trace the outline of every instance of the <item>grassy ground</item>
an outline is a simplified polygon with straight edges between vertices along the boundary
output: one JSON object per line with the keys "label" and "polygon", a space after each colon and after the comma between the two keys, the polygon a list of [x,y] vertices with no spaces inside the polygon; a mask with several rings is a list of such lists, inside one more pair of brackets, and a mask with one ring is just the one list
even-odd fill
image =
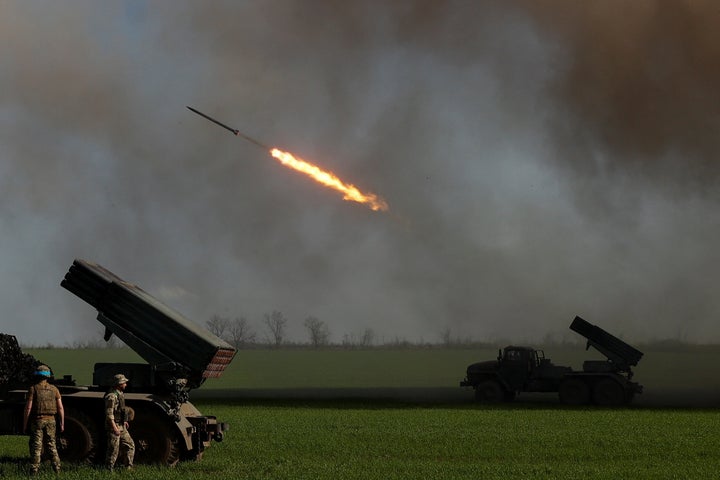
{"label": "grassy ground", "polygon": [[[198,404],[202,411],[216,415],[232,424],[225,441],[212,447],[200,462],[182,464],[172,469],[141,466],[122,477],[153,480],[185,478],[316,479],[498,479],[517,478],[540,479],[715,479],[720,466],[720,417],[717,412],[705,410],[573,409],[554,407],[480,407],[472,405],[463,407],[426,406],[349,402],[279,402],[211,403]],[[0,437],[0,477],[11,478],[24,476],[27,443],[24,437]],[[106,474],[86,466],[65,465],[64,478],[106,478]],[[46,477],[51,478],[49,467],[45,467]]]}
{"label": "grassy ground", "polygon": [[[204,412],[232,425],[225,441],[212,447],[201,462],[181,464],[173,469],[140,466],[123,477],[153,480],[183,478],[318,479],[512,478],[551,479],[692,479],[716,478],[720,467],[720,410],[713,409],[645,408],[641,405],[626,409],[564,408],[555,402],[527,403],[493,407],[475,405],[472,401],[448,403],[369,398],[348,400],[312,398],[285,400],[271,394],[262,400],[242,396],[242,389],[334,389],[415,388],[422,389],[441,388],[462,392],[458,385],[468,363],[495,358],[496,349],[308,350],[241,350],[223,378],[206,382],[193,402]],[[720,353],[717,349],[699,348],[695,349],[647,351],[635,375],[648,391],[664,388],[703,388],[707,391],[720,391]],[[92,364],[97,361],[108,362],[142,361],[130,350],[30,350],[33,355],[51,365],[57,375],[72,374],[82,383],[91,383]],[[0,437],[0,478],[23,477],[26,469],[27,441],[26,437]],[[583,360],[600,357],[581,348],[545,349],[555,363],[580,368]],[[106,473],[86,466],[66,465],[63,478],[106,478]],[[47,479],[53,475],[45,468]]]}

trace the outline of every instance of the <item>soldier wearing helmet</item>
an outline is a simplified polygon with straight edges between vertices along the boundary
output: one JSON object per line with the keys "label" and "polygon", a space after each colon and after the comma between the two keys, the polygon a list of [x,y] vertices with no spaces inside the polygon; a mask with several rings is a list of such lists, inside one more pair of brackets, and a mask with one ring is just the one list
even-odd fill
{"label": "soldier wearing helmet", "polygon": [[24,413],[23,431],[27,431],[29,423],[30,427],[30,438],[31,474],[37,474],[41,461],[41,456],[44,444],[51,457],[53,469],[57,474],[60,470],[60,459],[57,451],[56,440],[56,416],[58,417],[60,432],[64,431],[64,410],[60,393],[56,387],[47,382],[53,376],[50,368],[44,365],[39,365],[34,373],[37,382],[28,389],[26,405]]}
{"label": "soldier wearing helmet", "polygon": [[107,440],[106,466],[111,472],[115,465],[121,450],[123,454],[123,462],[128,469],[132,469],[135,449],[134,443],[128,431],[129,426],[125,404],[124,391],[129,380],[122,374],[118,374],[113,377],[113,386],[105,396],[105,420],[108,442]]}

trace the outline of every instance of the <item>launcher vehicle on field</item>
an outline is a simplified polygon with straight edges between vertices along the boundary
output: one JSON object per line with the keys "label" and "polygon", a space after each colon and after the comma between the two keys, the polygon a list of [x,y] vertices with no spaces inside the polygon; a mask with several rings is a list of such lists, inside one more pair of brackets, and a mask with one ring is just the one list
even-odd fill
{"label": "launcher vehicle on field", "polygon": [[[138,287],[124,281],[98,264],[76,259],[60,284],[98,310],[97,318],[105,327],[105,341],[114,334],[149,363],[95,363],[92,385],[78,387],[70,374],[54,382],[61,392],[65,411],[65,431],[59,434],[59,454],[64,461],[102,461],[105,448],[104,411],[104,395],[112,383],[113,375],[121,373],[130,379],[125,394],[126,404],[134,414],[130,432],[136,444],[135,462],[172,465],[181,460],[199,460],[212,440],[221,441],[228,424],[218,422],[214,416],[203,415],[189,401],[189,391],[197,388],[208,378],[219,377],[236,353],[235,348],[161,303]],[[3,373],[0,377],[0,434],[21,435],[26,390],[32,381],[32,372],[40,362],[21,351],[14,336],[0,334],[0,365]]]}
{"label": "launcher vehicle on field", "polygon": [[557,366],[544,357],[544,352],[531,347],[509,346],[499,352],[497,360],[474,363],[467,368],[467,376],[459,385],[474,388],[476,399],[482,402],[512,401],[520,392],[558,392],[561,402],[570,405],[594,404],[608,406],[628,404],[636,394],[642,393],[642,386],[632,380],[633,374],[631,367],[637,365],[643,353],[602,329],[576,316],[569,328],[587,339],[587,350],[591,346],[606,356],[607,360],[585,360],[582,371],[574,371],[571,367]]}

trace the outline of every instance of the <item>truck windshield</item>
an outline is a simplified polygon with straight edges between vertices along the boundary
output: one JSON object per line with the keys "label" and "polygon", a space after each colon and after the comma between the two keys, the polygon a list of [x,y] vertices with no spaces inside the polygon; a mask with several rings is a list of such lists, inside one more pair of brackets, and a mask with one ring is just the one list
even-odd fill
{"label": "truck windshield", "polygon": [[505,352],[505,360],[511,362],[519,362],[523,360],[523,352],[522,352],[518,350],[509,350]]}

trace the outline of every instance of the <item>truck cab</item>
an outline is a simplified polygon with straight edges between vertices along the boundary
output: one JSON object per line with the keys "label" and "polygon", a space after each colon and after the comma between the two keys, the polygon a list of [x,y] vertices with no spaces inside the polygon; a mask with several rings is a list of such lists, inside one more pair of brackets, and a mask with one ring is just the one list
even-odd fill
{"label": "truck cab", "polygon": [[498,374],[503,379],[506,386],[510,391],[521,391],[530,381],[539,364],[538,359],[538,351],[529,347],[513,346],[509,346],[499,353],[498,360]]}
{"label": "truck cab", "polygon": [[544,351],[525,346],[510,345],[500,350],[496,361],[489,361],[476,363],[468,366],[466,379],[460,385],[474,387],[477,401],[492,402],[512,400],[518,392],[549,392],[556,391],[563,376],[572,370],[568,367],[555,366],[550,360],[545,358]]}

